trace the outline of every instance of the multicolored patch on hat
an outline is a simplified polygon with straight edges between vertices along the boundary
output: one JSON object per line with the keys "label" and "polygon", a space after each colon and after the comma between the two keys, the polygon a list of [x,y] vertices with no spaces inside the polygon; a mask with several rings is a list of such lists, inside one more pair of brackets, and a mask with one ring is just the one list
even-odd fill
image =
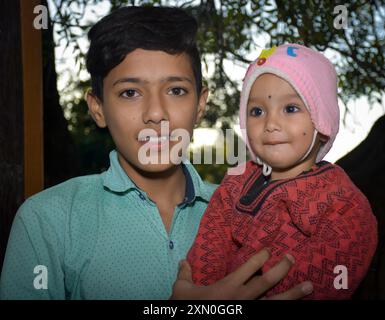
{"label": "multicolored patch on hat", "polygon": [[294,57],[297,57],[297,52],[296,54],[295,50],[299,50],[301,48],[293,46],[288,46],[287,49],[287,55]]}
{"label": "multicolored patch on hat", "polygon": [[271,47],[273,48],[267,49],[263,49],[256,62],[257,65],[260,66],[264,64],[269,56],[270,56],[276,51],[277,47],[275,46]]}

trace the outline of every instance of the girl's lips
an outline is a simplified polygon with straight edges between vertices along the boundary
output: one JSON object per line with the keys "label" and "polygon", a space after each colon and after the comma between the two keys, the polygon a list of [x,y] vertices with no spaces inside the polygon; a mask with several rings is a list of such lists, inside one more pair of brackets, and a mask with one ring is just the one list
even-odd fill
{"label": "girl's lips", "polygon": [[263,143],[266,145],[273,145],[284,144],[287,142],[279,141],[268,141]]}

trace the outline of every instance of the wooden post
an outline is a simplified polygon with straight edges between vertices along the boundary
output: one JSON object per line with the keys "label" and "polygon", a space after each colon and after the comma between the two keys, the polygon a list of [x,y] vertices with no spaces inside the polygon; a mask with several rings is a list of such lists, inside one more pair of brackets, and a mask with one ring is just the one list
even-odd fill
{"label": "wooden post", "polygon": [[27,1],[21,1],[21,30],[22,48],[23,82],[24,138],[24,196],[26,198],[42,190],[44,186],[43,137],[43,110],[42,67],[42,54],[41,31],[34,28],[33,23],[36,16],[34,13],[34,7],[40,4],[40,0],[31,0]]}

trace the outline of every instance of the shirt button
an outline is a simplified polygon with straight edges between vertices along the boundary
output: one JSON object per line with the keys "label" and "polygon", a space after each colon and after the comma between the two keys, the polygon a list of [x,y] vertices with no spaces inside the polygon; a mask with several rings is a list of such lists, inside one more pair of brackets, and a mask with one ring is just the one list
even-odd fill
{"label": "shirt button", "polygon": [[169,243],[169,247],[172,251],[173,247],[174,249],[174,245],[173,241],[170,241]]}
{"label": "shirt button", "polygon": [[145,196],[144,195],[140,193],[139,195],[140,199],[145,200]]}

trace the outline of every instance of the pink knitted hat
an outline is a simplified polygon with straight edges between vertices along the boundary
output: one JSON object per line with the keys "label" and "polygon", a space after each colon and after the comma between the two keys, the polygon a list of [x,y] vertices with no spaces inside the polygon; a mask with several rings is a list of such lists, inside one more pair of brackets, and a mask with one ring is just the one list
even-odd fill
{"label": "pink knitted hat", "polygon": [[[241,129],[246,129],[246,116],[247,104],[251,88],[255,80],[261,75],[267,73],[274,74],[285,80],[291,84],[303,101],[310,113],[311,118],[315,128],[318,132],[329,138],[327,142],[322,145],[317,155],[317,162],[321,161],[331,148],[339,129],[339,110],[337,98],[337,76],[334,68],[330,61],[320,53],[304,46],[296,44],[286,44],[278,47],[274,47],[268,50],[263,50],[258,59],[249,66],[244,79],[240,102],[240,125]],[[247,145],[254,161],[257,158],[250,147],[246,130],[242,130]]]}

